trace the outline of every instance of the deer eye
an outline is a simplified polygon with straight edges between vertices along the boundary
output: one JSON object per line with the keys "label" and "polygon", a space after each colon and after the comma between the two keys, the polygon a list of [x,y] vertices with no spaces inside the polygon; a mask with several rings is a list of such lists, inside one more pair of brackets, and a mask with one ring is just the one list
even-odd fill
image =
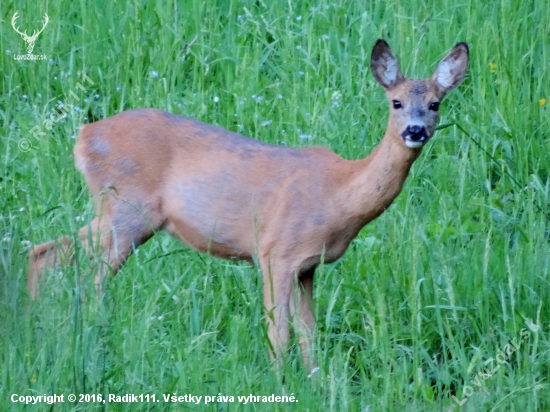
{"label": "deer eye", "polygon": [[402,108],[402,104],[401,102],[397,100],[393,100],[392,102],[394,110],[395,109],[400,109]]}
{"label": "deer eye", "polygon": [[432,111],[438,111],[440,103],[438,102],[434,102],[430,104],[429,109]]}

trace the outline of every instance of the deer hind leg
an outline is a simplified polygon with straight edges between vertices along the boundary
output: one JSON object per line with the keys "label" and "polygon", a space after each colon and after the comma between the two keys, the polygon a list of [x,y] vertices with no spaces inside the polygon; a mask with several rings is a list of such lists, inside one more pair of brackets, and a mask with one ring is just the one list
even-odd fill
{"label": "deer hind leg", "polygon": [[313,343],[313,333],[315,329],[313,293],[313,283],[315,268],[308,271],[297,276],[297,283],[291,292],[290,305],[290,315],[293,319],[294,329],[299,341],[304,365],[307,371],[312,373],[316,368],[316,363],[314,358]]}
{"label": "deer hind leg", "polygon": [[[111,198],[105,205],[100,215],[96,216],[91,223],[81,228],[78,235],[79,240],[89,256],[98,258],[98,270],[95,277],[95,286],[99,292],[101,282],[110,268],[115,275],[120,267],[132,253],[133,249],[148,240],[161,225],[162,221],[160,214],[156,213],[156,208],[138,201],[134,203],[119,199]],[[55,268],[60,266],[61,257],[65,257],[69,263],[75,252],[75,246],[70,237],[66,236],[57,240],[38,245],[31,250],[29,258],[29,266],[28,289],[33,299],[38,296],[38,285],[40,274],[48,268]]]}
{"label": "deer hind leg", "polygon": [[101,253],[99,267],[95,277],[95,285],[99,293],[100,286],[106,274],[110,269],[115,274],[128,258],[135,248],[147,241],[163,224],[163,220],[160,211],[160,201],[158,207],[139,199],[132,201],[118,198],[111,200],[110,205],[108,225],[102,233],[99,242]]}
{"label": "deer hind leg", "polygon": [[71,244],[72,240],[68,235],[55,241],[51,241],[37,245],[30,251],[29,258],[29,266],[27,287],[33,300],[38,296],[38,284],[40,275],[48,268],[55,268],[59,266],[62,256],[70,259],[72,257],[71,248]]}
{"label": "deer hind leg", "polygon": [[[27,287],[33,299],[37,298],[39,294],[38,288],[41,274],[48,269],[57,269],[61,267],[63,263],[71,264],[75,253],[75,246],[72,239],[69,235],[64,237],[35,246],[31,251],[29,255],[29,266]],[[79,229],[78,236],[80,242],[90,256],[92,254],[93,246],[96,242],[98,234],[108,230],[107,218],[101,220],[98,216],[87,225]]]}

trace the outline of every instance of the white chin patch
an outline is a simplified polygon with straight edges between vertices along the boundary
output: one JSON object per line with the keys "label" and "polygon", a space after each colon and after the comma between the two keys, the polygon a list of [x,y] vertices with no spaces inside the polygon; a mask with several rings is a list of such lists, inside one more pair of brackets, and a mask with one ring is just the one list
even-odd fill
{"label": "white chin patch", "polygon": [[422,141],[413,141],[408,139],[404,139],[404,141],[407,147],[412,148],[419,148],[423,146],[424,142]]}

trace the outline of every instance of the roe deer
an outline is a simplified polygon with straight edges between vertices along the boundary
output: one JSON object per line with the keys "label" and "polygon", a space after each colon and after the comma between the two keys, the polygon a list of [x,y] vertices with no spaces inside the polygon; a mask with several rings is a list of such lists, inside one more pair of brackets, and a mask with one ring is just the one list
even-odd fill
{"label": "roe deer", "polygon": [[[290,148],[265,144],[223,129],[154,109],[129,110],[109,118],[82,127],[75,149],[76,166],[83,174],[95,201],[96,218],[78,232],[81,242],[88,248],[88,229],[101,250],[101,263],[95,281],[98,286],[107,267],[116,273],[135,248],[146,241],[157,231],[165,230],[192,248],[220,257],[258,263],[263,273],[264,296],[272,358],[282,354],[289,339],[289,319],[294,316],[301,331],[299,339],[306,368],[313,367],[308,352],[314,325],[312,295],[314,270],[322,262],[333,262],[343,255],[351,241],[365,225],[380,215],[398,195],[413,163],[435,130],[440,102],[446,93],[460,84],[466,73],[469,55],[468,44],[458,43],[441,61],[429,79],[406,79],[401,72],[398,63],[385,40],[378,40],[372,51],[371,69],[377,82],[384,87],[390,106],[389,122],[383,140],[367,158],[355,161],[345,160],[325,147]],[[58,264],[59,248],[66,257],[74,254],[69,236],[34,247],[30,254],[28,286],[32,297],[37,297],[39,275],[44,269]]]}

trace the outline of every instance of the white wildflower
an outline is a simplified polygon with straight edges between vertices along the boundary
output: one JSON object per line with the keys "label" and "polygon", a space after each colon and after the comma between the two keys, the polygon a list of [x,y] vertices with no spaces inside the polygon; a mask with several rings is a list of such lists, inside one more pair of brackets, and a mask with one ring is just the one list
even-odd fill
{"label": "white wildflower", "polygon": [[332,103],[332,108],[336,108],[340,106],[340,102],[342,97],[342,95],[340,91],[336,91],[334,92],[333,92],[331,97]]}

